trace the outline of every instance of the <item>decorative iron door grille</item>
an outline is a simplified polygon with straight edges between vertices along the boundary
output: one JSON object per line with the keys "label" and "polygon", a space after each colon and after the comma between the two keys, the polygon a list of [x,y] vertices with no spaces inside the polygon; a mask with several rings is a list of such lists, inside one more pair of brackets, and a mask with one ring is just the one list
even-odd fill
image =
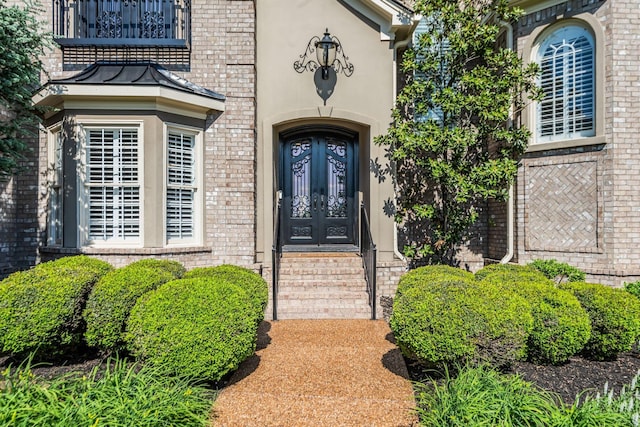
{"label": "decorative iron door grille", "polygon": [[282,169],[280,174],[283,194],[283,241],[285,245],[303,244],[308,245],[341,244],[354,244],[357,209],[356,192],[357,166],[354,134],[308,132],[287,137],[282,145]]}

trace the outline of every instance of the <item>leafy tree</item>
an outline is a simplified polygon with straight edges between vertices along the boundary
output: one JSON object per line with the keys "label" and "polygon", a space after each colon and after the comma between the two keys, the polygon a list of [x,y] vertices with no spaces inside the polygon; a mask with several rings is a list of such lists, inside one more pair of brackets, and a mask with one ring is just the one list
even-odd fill
{"label": "leafy tree", "polygon": [[40,73],[44,68],[41,60],[45,47],[49,45],[50,38],[42,29],[35,16],[38,10],[37,5],[26,3],[23,7],[6,5],[6,0],[0,0],[0,181],[8,179],[20,169],[20,164],[29,148],[24,139],[37,135],[38,124],[40,123],[39,109],[32,104],[33,91],[40,85]]}
{"label": "leafy tree", "polygon": [[538,69],[535,64],[525,66],[518,54],[499,41],[504,34],[504,22],[514,21],[521,12],[508,7],[508,0],[417,0],[415,10],[424,17],[425,28],[412,47],[405,52],[401,66],[407,79],[398,96],[389,132],[377,139],[377,143],[386,145],[396,189],[395,213],[396,221],[402,224],[407,237],[405,253],[415,264],[434,263],[455,263],[456,248],[468,238],[484,202],[489,199],[505,199],[517,172],[518,157],[525,151],[530,132],[512,121],[528,100],[540,96],[535,81]]}

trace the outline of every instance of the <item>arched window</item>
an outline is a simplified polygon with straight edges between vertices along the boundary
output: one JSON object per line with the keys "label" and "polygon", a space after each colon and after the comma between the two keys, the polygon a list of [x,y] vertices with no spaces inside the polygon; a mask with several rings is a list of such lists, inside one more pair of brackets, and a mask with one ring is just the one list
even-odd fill
{"label": "arched window", "polygon": [[588,137],[595,135],[595,77],[595,59],[594,38],[587,28],[575,25],[569,25],[556,29],[539,43],[537,59],[541,69],[540,83],[545,97],[538,103],[537,115],[536,142],[546,142]]}

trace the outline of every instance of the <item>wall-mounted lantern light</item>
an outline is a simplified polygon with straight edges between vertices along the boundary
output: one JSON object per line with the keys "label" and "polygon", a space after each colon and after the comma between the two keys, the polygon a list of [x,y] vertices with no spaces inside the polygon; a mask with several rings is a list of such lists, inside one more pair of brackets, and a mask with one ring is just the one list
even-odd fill
{"label": "wall-mounted lantern light", "polygon": [[[353,64],[349,63],[348,59],[338,38],[330,34],[327,28],[322,38],[315,36],[311,38],[304,53],[300,55],[300,59],[294,62],[294,69],[299,73],[306,71],[316,71],[319,67],[321,71],[322,80],[328,80],[331,68],[336,74],[341,72],[347,77],[352,76],[354,69]],[[311,59],[315,50],[317,62]]]}

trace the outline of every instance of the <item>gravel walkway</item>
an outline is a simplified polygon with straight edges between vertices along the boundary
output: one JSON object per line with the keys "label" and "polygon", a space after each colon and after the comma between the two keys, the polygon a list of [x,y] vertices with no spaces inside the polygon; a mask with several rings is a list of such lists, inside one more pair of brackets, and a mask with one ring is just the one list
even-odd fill
{"label": "gravel walkway", "polygon": [[392,335],[385,321],[357,320],[282,320],[275,322],[263,322],[259,336],[256,355],[244,362],[231,379],[230,384],[219,395],[213,409],[214,426],[241,426],[245,427],[282,426],[332,426],[418,426],[413,411],[415,403],[406,367],[400,352],[392,342]]}

